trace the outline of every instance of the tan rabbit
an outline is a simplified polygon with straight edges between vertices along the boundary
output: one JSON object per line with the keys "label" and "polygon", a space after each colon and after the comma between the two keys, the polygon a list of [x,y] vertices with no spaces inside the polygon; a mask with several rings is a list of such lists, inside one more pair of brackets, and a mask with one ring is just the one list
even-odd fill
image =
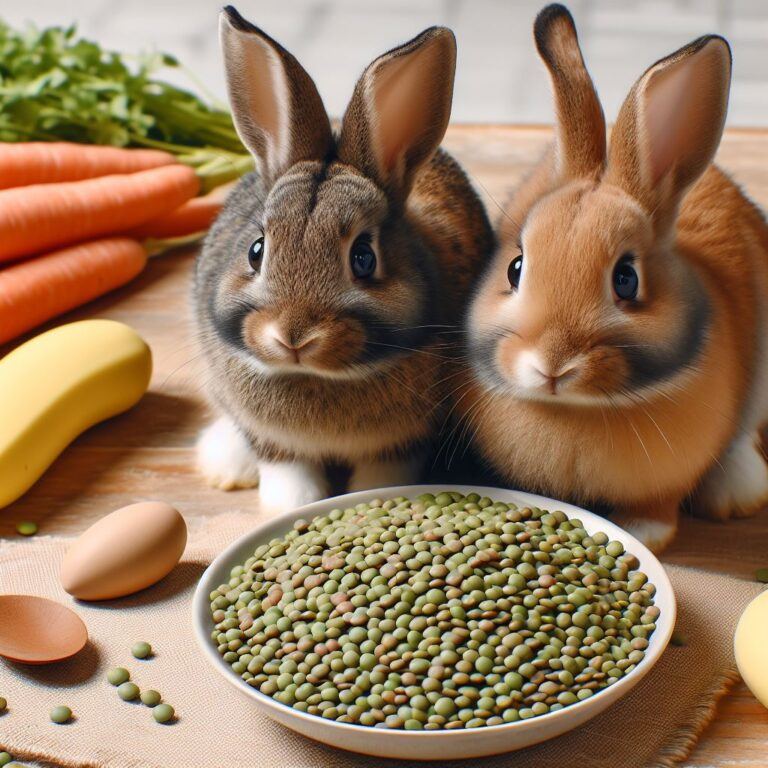
{"label": "tan rabbit", "polygon": [[557,117],[555,146],[514,196],[501,227],[499,248],[469,311],[468,334],[475,375],[464,396],[457,401],[484,457],[509,480],[553,496],[614,506],[621,522],[653,548],[661,548],[674,537],[680,504],[691,496],[694,510],[716,518],[750,515],[768,501],[768,470],[761,451],[759,429],[768,419],[768,361],[766,351],[768,296],[768,228],[761,212],[720,169],[711,164],[720,140],[726,115],[731,71],[730,46],[719,36],[702,37],[650,67],[637,82],[622,106],[607,149],[603,112],[580,51],[573,21],[565,7],[551,4],[535,20],[535,42],[552,78]]}
{"label": "tan rabbit", "polygon": [[291,54],[229,7],[221,15],[221,36],[232,111],[239,135],[256,160],[257,169],[233,190],[198,259],[195,288],[196,314],[209,371],[210,395],[223,416],[202,434],[198,449],[199,466],[211,484],[224,488],[260,484],[260,498],[265,508],[278,512],[327,496],[326,463],[343,463],[351,469],[350,489],[407,483],[415,479],[441,416],[442,384],[451,353],[440,330],[460,322],[471,285],[493,247],[493,234],[482,205],[458,164],[438,148],[449,122],[455,67],[455,40],[449,29],[433,28],[375,60],[362,75],[335,137],[313,81]]}

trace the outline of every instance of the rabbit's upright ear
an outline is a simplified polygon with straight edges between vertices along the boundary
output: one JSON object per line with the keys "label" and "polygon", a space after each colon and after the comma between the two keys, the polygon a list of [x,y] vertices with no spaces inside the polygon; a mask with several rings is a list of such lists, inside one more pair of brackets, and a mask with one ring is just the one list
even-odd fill
{"label": "rabbit's upright ear", "polygon": [[598,178],[604,169],[606,157],[606,128],[602,108],[593,83],[584,63],[573,18],[565,6],[555,4],[545,7],[537,16],[534,26],[534,38],[538,51],[550,74],[556,110],[555,170],[560,179]]}
{"label": "rabbit's upright ear", "polygon": [[356,167],[371,177],[392,196],[404,200],[408,195],[416,170],[432,156],[442,140],[450,118],[455,71],[456,45],[453,33],[447,28],[434,27],[426,30],[409,42],[383,55],[370,64],[358,82],[351,101],[343,119],[338,151],[339,159]]}
{"label": "rabbit's upright ear", "polygon": [[333,141],[329,120],[314,82],[294,57],[262,31],[248,22],[233,7],[228,6],[220,14],[220,37],[224,58],[227,84],[234,123],[242,142],[255,157],[259,171],[268,181],[272,181],[293,164],[301,160],[322,160],[330,153]]}
{"label": "rabbit's upright ear", "polygon": [[636,83],[622,106],[612,135],[607,180],[618,185],[638,199],[657,220],[668,222],[673,219],[682,195],[704,172],[713,159],[720,142],[726,117],[731,75],[731,55],[728,43],[720,36],[704,36],[650,67]]}

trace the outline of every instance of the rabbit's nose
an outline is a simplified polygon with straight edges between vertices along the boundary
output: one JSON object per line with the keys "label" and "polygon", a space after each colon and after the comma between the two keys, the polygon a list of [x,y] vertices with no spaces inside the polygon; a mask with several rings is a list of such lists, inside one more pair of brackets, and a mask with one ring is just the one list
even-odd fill
{"label": "rabbit's nose", "polygon": [[523,386],[534,389],[544,389],[553,395],[557,394],[559,388],[575,375],[577,370],[577,360],[571,360],[566,363],[555,368],[534,351],[526,351],[521,353],[518,359],[517,370],[518,379]]}
{"label": "rabbit's nose", "polygon": [[298,364],[301,362],[301,355],[306,353],[317,341],[316,335],[310,334],[297,338],[294,334],[288,333],[285,329],[273,324],[269,324],[265,329],[265,335],[271,346],[284,357],[291,359]]}

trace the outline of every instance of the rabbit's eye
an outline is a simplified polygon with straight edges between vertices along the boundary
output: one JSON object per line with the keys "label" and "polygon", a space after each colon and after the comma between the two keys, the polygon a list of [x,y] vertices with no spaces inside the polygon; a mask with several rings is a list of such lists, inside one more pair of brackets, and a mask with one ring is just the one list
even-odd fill
{"label": "rabbit's eye", "polygon": [[510,264],[508,268],[508,278],[511,288],[516,290],[518,288],[521,277],[523,261],[523,255],[519,254]]}
{"label": "rabbit's eye", "polygon": [[639,277],[633,264],[634,260],[634,256],[628,253],[623,255],[614,268],[613,277],[613,289],[615,294],[618,299],[626,301],[631,301],[636,299],[639,287]]}
{"label": "rabbit's eye", "polygon": [[248,258],[251,268],[255,271],[259,271],[261,265],[264,249],[264,237],[263,235],[254,240],[250,246],[248,252]]}
{"label": "rabbit's eye", "polygon": [[369,235],[362,235],[353,244],[350,253],[350,264],[353,275],[359,279],[367,279],[373,276],[375,272],[377,264],[377,260],[376,255],[372,248]]}

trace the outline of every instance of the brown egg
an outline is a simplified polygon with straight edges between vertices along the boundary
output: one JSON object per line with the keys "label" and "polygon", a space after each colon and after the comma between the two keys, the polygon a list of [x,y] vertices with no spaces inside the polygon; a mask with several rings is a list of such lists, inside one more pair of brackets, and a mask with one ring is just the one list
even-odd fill
{"label": "brown egg", "polygon": [[183,517],[174,507],[162,502],[142,502],[124,507],[104,517],[84,532],[69,549],[62,562],[60,577],[63,588],[76,598],[90,601],[111,599],[131,594],[152,585],[168,574],[178,562],[186,545],[187,531]]}

